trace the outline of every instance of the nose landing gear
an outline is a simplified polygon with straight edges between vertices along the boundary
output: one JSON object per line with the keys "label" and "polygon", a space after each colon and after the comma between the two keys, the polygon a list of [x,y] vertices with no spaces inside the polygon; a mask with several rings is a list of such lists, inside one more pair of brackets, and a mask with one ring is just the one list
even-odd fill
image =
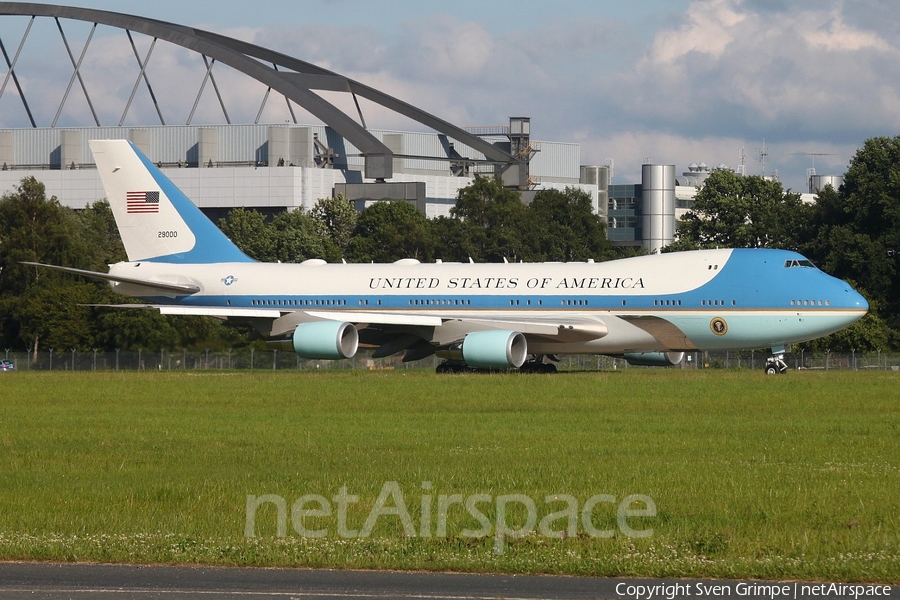
{"label": "nose landing gear", "polygon": [[788,369],[788,367],[784,360],[785,347],[772,347],[772,356],[767,359],[764,367],[764,371],[767,375],[784,374]]}

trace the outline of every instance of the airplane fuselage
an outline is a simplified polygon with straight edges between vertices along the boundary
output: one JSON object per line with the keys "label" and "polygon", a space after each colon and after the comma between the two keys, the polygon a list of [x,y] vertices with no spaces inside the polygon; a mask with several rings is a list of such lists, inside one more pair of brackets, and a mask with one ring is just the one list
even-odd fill
{"label": "airplane fuselage", "polygon": [[126,283],[113,284],[116,291],[154,302],[189,307],[218,307],[239,316],[266,315],[273,317],[299,311],[338,319],[341,313],[391,313],[440,319],[447,334],[434,334],[435,343],[458,334],[452,326],[455,319],[562,323],[576,315],[583,323],[595,319],[608,333],[593,339],[551,339],[535,334],[527,345],[532,353],[610,353],[679,350],[711,350],[772,348],[821,337],[847,326],[867,311],[867,302],[846,283],[822,272],[796,252],[763,249],[727,249],[645,256],[599,263],[421,264],[414,260],[390,264],[326,264],[322,261],[291,264],[233,262],[205,264],[176,264],[148,261],[113,264],[111,275],[197,285],[201,289],[193,295],[146,295],[146,291]]}

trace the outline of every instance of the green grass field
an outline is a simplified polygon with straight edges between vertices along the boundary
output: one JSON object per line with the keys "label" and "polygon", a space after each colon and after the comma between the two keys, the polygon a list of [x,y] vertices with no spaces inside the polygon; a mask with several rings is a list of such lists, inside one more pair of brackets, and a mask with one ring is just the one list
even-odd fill
{"label": "green grass field", "polygon": [[[777,378],[751,372],[633,370],[544,376],[496,375],[435,376],[432,372],[246,373],[7,373],[0,375],[0,559],[449,570],[614,575],[798,579],[900,583],[900,376],[893,372],[792,372]],[[344,528],[360,531],[383,489],[393,490],[368,537],[339,536],[338,495],[342,487],[360,500],[347,506]],[[617,503],[633,493],[651,498],[657,514],[626,517],[627,526],[653,535],[630,538],[617,522]],[[531,534],[497,540],[496,523],[527,530],[527,505],[511,501],[500,519],[498,499],[514,493],[533,499],[538,515]],[[255,511],[254,537],[246,537],[248,496],[276,495],[286,500],[286,536],[279,536],[276,504],[264,503]],[[313,493],[329,501],[332,514],[306,517],[291,510],[296,500]],[[484,525],[460,503],[437,510],[455,495],[470,499],[491,528],[484,538],[462,535]],[[540,532],[539,521],[570,506],[564,496],[574,497],[577,509],[550,518],[549,532],[565,532],[560,539]],[[587,524],[612,536],[590,536],[580,512],[586,500],[599,494]],[[399,489],[414,531],[396,514]],[[300,536],[295,526],[325,531],[325,537]],[[323,506],[312,501],[296,508],[312,510]]]}

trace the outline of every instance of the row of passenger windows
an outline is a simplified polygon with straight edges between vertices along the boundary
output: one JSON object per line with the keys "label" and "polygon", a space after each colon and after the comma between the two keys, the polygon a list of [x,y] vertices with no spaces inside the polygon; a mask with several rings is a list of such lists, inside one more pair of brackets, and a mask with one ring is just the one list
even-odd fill
{"label": "row of passenger windows", "polygon": [[264,299],[260,300],[251,300],[251,306],[288,306],[292,307],[301,306],[346,306],[347,301],[338,299],[312,300],[271,300]]}
{"label": "row of passenger windows", "polygon": [[471,299],[412,299],[408,301],[410,306],[467,306],[471,305]]}
{"label": "row of passenger windows", "polygon": [[830,300],[790,300],[791,306],[830,306]]}
{"label": "row of passenger windows", "polygon": [[[309,300],[290,300],[260,299],[251,301],[252,306],[294,307],[329,306],[346,306],[348,301],[339,299]],[[472,299],[408,299],[408,306],[471,306]],[[510,299],[510,306],[543,306],[543,300],[533,301],[529,300]],[[560,300],[560,306],[589,306],[589,300],[567,300]],[[682,300],[654,300],[654,306],[681,306]],[[360,299],[357,303],[361,306],[370,306],[369,299]],[[371,302],[378,306],[382,304],[381,300]],[[622,299],[622,305],[626,306],[626,301]],[[229,299],[228,305],[232,304]]]}
{"label": "row of passenger windows", "polygon": [[[252,300],[251,305],[256,306],[287,306],[291,307],[306,306],[346,306],[348,301],[339,299],[309,300],[276,300]],[[410,299],[408,302],[410,306],[471,306],[471,299]],[[830,300],[790,300],[791,306],[830,306]],[[560,306],[589,306],[589,300],[560,300]],[[654,306],[682,306],[682,300],[654,300]],[[701,306],[726,306],[726,300],[701,300]],[[532,300],[521,301],[516,298],[510,301],[510,306],[532,306]],[[359,306],[369,306],[369,299],[359,299]],[[535,306],[543,306],[543,300],[537,300]],[[736,301],[731,299],[731,306],[736,306]],[[377,305],[381,306],[381,301],[377,300]],[[622,300],[622,305],[626,306],[626,301]]]}
{"label": "row of passenger windows", "polygon": [[[470,306],[472,302],[470,299],[453,299],[449,300],[437,299],[411,299],[407,302],[411,306]],[[588,300],[560,300],[560,306],[589,306]],[[510,306],[532,306],[532,300],[526,300],[512,299],[508,302]],[[534,306],[543,306],[543,300],[537,300],[534,304]]]}

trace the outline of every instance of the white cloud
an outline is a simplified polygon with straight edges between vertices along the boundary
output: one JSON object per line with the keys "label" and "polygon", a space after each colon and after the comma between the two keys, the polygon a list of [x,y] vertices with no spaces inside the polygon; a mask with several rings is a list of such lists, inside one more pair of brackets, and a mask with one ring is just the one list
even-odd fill
{"label": "white cloud", "polygon": [[[622,75],[620,83],[629,89],[632,97],[619,105],[634,118],[645,113],[652,124],[687,134],[691,129],[704,136],[720,129],[730,136],[757,126],[761,131],[803,138],[824,135],[850,136],[876,122],[894,132],[900,125],[900,102],[873,102],[871,94],[897,96],[900,50],[897,40],[890,43],[877,33],[846,24],[845,6],[833,3],[806,7],[802,2],[784,11],[756,11],[751,3],[734,0],[700,0],[691,4],[684,24],[658,33],[646,55],[639,61],[634,72]],[[893,65],[885,73],[885,64]]]}
{"label": "white cloud", "polygon": [[830,20],[819,27],[802,33],[804,39],[812,48],[820,48],[830,51],[856,51],[866,49],[873,49],[883,51],[890,51],[893,47],[877,33],[858,29],[846,24],[841,10],[837,8],[832,11]]}
{"label": "white cloud", "polygon": [[396,44],[401,50],[402,62],[413,68],[415,73],[425,80],[449,79],[454,81],[480,79],[489,71],[490,61],[494,52],[494,41],[489,32],[478,22],[460,22],[451,18],[437,17],[407,27],[401,34],[404,39]]}
{"label": "white cloud", "polygon": [[726,0],[701,0],[692,5],[685,24],[673,30],[664,31],[657,35],[651,47],[647,61],[652,64],[666,64],[675,66],[679,59],[692,52],[707,54],[714,58],[722,56],[730,42],[738,35],[737,28],[748,19],[749,15],[739,12]]}

